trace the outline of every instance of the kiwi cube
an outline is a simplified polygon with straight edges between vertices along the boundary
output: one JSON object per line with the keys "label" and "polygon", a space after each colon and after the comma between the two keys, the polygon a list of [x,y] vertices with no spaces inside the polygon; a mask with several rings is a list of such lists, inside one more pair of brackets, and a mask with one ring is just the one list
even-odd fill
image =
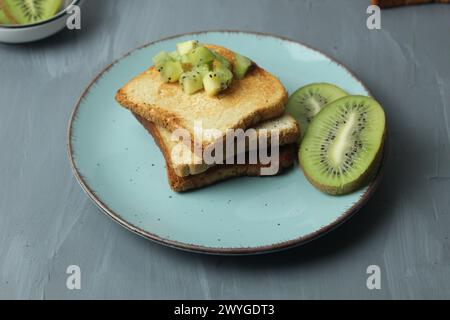
{"label": "kiwi cube", "polygon": [[203,85],[208,96],[215,96],[217,95],[228,87],[227,80],[225,76],[222,72],[218,71],[212,71],[207,73],[203,79]]}
{"label": "kiwi cube", "polygon": [[157,55],[152,58],[154,59],[152,59],[155,65],[160,65],[168,61],[172,60],[171,56],[165,51],[162,51],[157,54]]}
{"label": "kiwi cube", "polygon": [[173,51],[168,54],[172,60],[176,61],[180,61],[181,59],[181,57],[177,51]]}
{"label": "kiwi cube", "polygon": [[224,57],[218,53],[217,52],[213,52],[215,59],[213,63],[215,69],[216,68],[223,67],[231,70],[232,68],[232,66],[230,62]]}
{"label": "kiwi cube", "polygon": [[193,94],[203,89],[203,79],[199,73],[192,71],[184,73],[180,76],[180,85],[181,85],[184,92],[188,94]]}
{"label": "kiwi cube", "polygon": [[196,67],[205,64],[212,64],[215,58],[213,52],[205,47],[198,47],[187,54],[189,61],[193,67]]}
{"label": "kiwi cube", "polygon": [[214,72],[208,72],[203,79],[203,85],[207,95],[212,96],[216,96],[222,89],[221,82],[220,80]]}
{"label": "kiwi cube", "polygon": [[203,79],[205,75],[211,71],[208,65],[204,64],[206,65],[201,65],[192,69],[192,73],[193,72],[197,74]]}
{"label": "kiwi cube", "polygon": [[188,41],[180,43],[177,44],[177,50],[180,56],[181,55],[185,55],[187,54],[198,46],[198,41],[190,40],[192,41]]}
{"label": "kiwi cube", "polygon": [[193,67],[191,62],[188,56],[189,55],[182,55],[181,57],[180,55],[180,60],[179,60],[182,65],[183,69],[186,71],[191,71]]}
{"label": "kiwi cube", "polygon": [[177,82],[180,78],[181,75],[184,71],[180,62],[176,61],[171,61],[171,60],[165,62],[158,66],[158,70],[160,73],[162,81],[172,83]]}
{"label": "kiwi cube", "polygon": [[250,59],[246,57],[236,53],[235,55],[235,59],[234,72],[237,78],[239,79],[243,79],[253,64],[253,63]]}
{"label": "kiwi cube", "polygon": [[214,70],[215,72],[222,81],[224,84],[225,89],[229,87],[230,86],[234,76],[232,72],[228,68],[222,67],[218,68],[217,68]]}

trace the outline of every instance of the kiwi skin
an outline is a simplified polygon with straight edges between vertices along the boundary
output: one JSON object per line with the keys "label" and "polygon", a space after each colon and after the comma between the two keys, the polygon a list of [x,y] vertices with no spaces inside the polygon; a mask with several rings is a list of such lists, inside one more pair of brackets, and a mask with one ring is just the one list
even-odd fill
{"label": "kiwi skin", "polygon": [[383,136],[381,145],[379,150],[374,160],[367,170],[356,180],[351,183],[345,185],[340,188],[338,187],[326,186],[315,180],[304,170],[301,158],[301,156],[299,161],[300,166],[304,174],[307,179],[314,187],[320,191],[328,194],[334,196],[339,196],[348,194],[371,182],[375,177],[382,162],[384,154],[386,136],[387,130],[385,129]]}

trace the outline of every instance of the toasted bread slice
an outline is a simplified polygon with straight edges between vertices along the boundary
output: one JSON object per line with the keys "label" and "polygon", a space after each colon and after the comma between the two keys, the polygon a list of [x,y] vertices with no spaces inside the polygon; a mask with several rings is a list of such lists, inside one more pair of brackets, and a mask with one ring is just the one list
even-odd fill
{"label": "toasted bread slice", "polygon": [[[245,129],[256,125],[265,120],[275,118],[283,114],[288,95],[286,89],[276,77],[256,65],[242,80],[233,80],[232,86],[216,97],[210,97],[203,91],[191,95],[185,94],[178,83],[164,83],[160,78],[159,72],[152,67],[129,82],[117,92],[116,99],[121,105],[142,117],[171,132],[180,129],[186,129],[193,138],[195,123],[201,121],[203,129],[216,129],[224,137],[227,129]],[[207,45],[207,47],[219,53],[233,63],[234,53],[227,49],[213,45]],[[202,145],[204,149],[221,138],[220,137],[204,137]]]}
{"label": "toasted bread slice", "polygon": [[[214,165],[205,164],[200,155],[199,156],[192,152],[189,147],[172,140],[171,132],[159,126],[155,126],[154,130],[158,130],[158,135],[167,150],[168,158],[171,167],[176,175],[180,177],[185,177],[191,175],[196,175],[204,172]],[[297,122],[292,116],[285,114],[278,118],[264,122],[254,128],[256,131],[258,138],[261,134],[261,130],[265,129],[269,134],[273,130],[277,130],[279,134],[279,145],[283,145],[295,143],[298,139],[300,132]],[[133,115],[146,127],[147,125],[145,119],[135,114]],[[249,144],[247,140],[246,151],[249,149]],[[270,143],[270,137],[267,142]]]}
{"label": "toasted bread slice", "polygon": [[[261,170],[264,166],[260,163],[256,164],[249,164],[241,165],[237,164],[231,165],[217,165],[209,168],[204,172],[199,174],[182,177],[177,175],[171,165],[171,156],[169,148],[165,143],[166,139],[161,134],[161,130],[158,129],[156,125],[141,117],[136,116],[141,123],[153,137],[162,152],[166,162],[169,185],[176,192],[183,192],[208,186],[217,182],[235,177],[244,176],[261,176]],[[279,166],[279,174],[294,164],[295,154],[295,144],[291,144],[280,147]]]}

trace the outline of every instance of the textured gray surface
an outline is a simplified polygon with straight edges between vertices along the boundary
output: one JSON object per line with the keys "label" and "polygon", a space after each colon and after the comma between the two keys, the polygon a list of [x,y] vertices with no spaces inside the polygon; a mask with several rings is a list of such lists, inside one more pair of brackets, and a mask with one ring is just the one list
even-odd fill
{"label": "textured gray surface", "polygon": [[[94,0],[89,2],[83,11],[82,32],[65,31],[50,39],[34,44],[15,46],[0,45],[0,298],[344,298],[450,298],[450,68],[450,6],[432,5],[395,9],[383,12],[382,30],[370,32],[365,25],[368,0],[252,1]],[[360,213],[338,230],[304,247],[273,255],[237,258],[204,256],[180,252],[154,244],[130,233],[103,215],[87,198],[72,176],[66,153],[66,127],[73,105],[85,86],[104,66],[136,46],[171,35],[200,30],[229,28],[272,33],[303,41],[333,56],[351,68],[368,86],[385,107],[390,125],[390,146],[385,179],[376,195]],[[82,270],[82,291],[68,291],[65,286],[67,265],[78,264]],[[372,264],[380,265],[382,272],[382,291],[369,291],[366,287],[366,267]]]}

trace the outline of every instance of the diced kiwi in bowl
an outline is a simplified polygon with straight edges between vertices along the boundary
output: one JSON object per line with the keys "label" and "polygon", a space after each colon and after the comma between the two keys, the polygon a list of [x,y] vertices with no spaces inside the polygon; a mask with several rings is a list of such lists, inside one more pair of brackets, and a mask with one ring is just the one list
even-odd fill
{"label": "diced kiwi in bowl", "polygon": [[192,94],[204,90],[208,96],[215,96],[229,88],[234,79],[243,79],[254,64],[250,59],[239,54],[235,53],[234,60],[230,61],[220,54],[210,49],[194,40],[176,44],[176,51],[170,52],[163,51],[154,56],[153,60],[156,70],[160,73],[162,81],[171,83],[178,82],[186,94]]}

